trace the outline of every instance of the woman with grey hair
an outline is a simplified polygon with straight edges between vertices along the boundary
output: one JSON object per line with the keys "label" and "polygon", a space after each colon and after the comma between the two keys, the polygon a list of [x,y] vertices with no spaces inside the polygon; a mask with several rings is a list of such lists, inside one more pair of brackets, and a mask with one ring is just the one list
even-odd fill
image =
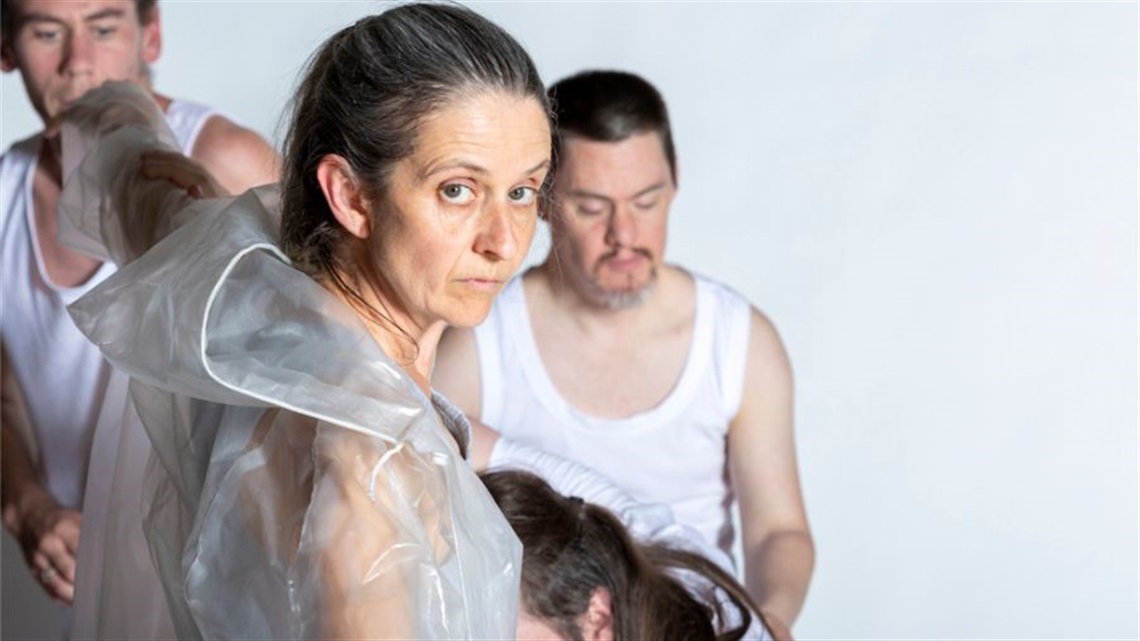
{"label": "woman with grey hair", "polygon": [[[132,395],[155,452],[142,495],[147,540],[178,638],[503,638],[513,635],[518,598],[519,542],[463,458],[470,426],[428,383],[437,343],[445,325],[476,325],[525,256],[536,225],[538,202],[550,164],[551,131],[545,93],[532,61],[515,39],[471,11],[451,5],[406,4],[360,21],[329,38],[312,60],[296,95],[286,146],[283,184],[230,198],[198,198],[218,195],[210,177],[178,155],[149,151],[163,148],[161,125],[118,127],[114,119],[145,123],[120,105],[132,102],[145,114],[147,97],[110,86],[76,107],[63,133],[65,155],[82,158],[67,185],[62,206],[124,268],[72,308],[78,325],[132,381]],[[108,92],[117,109],[95,108]]]}

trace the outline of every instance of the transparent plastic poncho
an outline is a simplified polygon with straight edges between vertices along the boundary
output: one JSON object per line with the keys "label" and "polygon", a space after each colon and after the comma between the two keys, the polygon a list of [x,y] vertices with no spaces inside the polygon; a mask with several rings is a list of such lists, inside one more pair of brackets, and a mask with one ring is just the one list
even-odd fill
{"label": "transparent plastic poncho", "polygon": [[[142,180],[137,171],[139,154],[148,149],[170,149],[165,126],[148,96],[127,85],[100,88],[74,108],[62,133],[67,181],[60,205],[92,253],[102,253],[124,267],[70,308],[77,323],[115,366],[131,377],[130,392],[154,450],[143,481],[142,510],[149,551],[167,599],[176,635],[181,638],[514,638],[522,547],[460,452],[465,424],[443,420],[432,400],[379,348],[354,312],[293,266],[275,244],[279,227],[276,189],[261,188],[230,199],[194,201],[167,182]],[[116,563],[116,551],[108,547],[101,562],[106,568]],[[103,594],[101,601],[125,596]]]}

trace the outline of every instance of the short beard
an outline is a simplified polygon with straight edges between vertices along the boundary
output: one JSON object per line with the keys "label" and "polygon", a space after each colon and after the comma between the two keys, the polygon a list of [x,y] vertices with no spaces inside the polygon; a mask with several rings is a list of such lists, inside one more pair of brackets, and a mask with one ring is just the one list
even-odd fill
{"label": "short beard", "polygon": [[639,306],[647,301],[657,280],[658,273],[655,267],[650,273],[648,281],[641,288],[634,290],[620,290],[616,291],[604,289],[595,281],[589,280],[588,285],[596,301],[606,308],[612,310],[625,310]]}

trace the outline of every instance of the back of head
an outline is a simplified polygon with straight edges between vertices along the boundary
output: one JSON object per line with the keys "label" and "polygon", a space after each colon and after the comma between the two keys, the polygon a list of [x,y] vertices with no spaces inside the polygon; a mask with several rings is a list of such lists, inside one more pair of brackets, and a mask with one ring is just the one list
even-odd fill
{"label": "back of head", "polygon": [[619,142],[639,133],[654,132],[659,134],[673,177],[676,182],[676,160],[673,140],[665,101],[655,87],[643,78],[629,72],[601,70],[579,72],[552,85],[548,91],[557,122],[559,141],[569,134],[598,142]]}
{"label": "back of head", "polygon": [[586,516],[584,502],[557,494],[545,481],[531,474],[517,471],[498,471],[482,474],[481,478],[523,545],[522,608],[532,616],[545,620],[565,639],[580,639],[577,619],[588,610],[591,595],[597,587],[614,590],[612,575],[622,576],[629,572],[615,572],[612,565],[624,566],[635,560],[623,557],[617,546],[598,546],[583,533]]}
{"label": "back of head", "polygon": [[[750,619],[744,603],[732,599],[742,610],[743,626],[718,635],[714,628],[714,618],[720,614],[715,599],[709,594],[707,602],[693,597],[686,588],[666,570],[683,569],[703,574],[719,587],[722,579],[739,586],[711,563],[690,553],[657,546],[644,547],[633,541],[620,521],[607,510],[576,498],[559,495],[543,479],[523,471],[484,472],[481,478],[523,545],[522,608],[532,616],[546,621],[565,639],[582,639],[579,621],[586,613],[595,590],[602,587],[609,593],[612,611],[613,639],[623,640],[673,638],[696,639],[737,639],[746,631]],[[711,567],[717,574],[707,574]]]}
{"label": "back of head", "polygon": [[456,100],[485,91],[501,91],[535,99],[546,107],[545,92],[533,61],[518,42],[498,26],[470,10],[451,4],[414,3],[402,5],[363,19],[332,36],[312,58],[294,99],[291,121],[286,135],[282,193],[282,247],[301,269],[313,274],[329,273],[337,259],[336,250],[344,234],[335,221],[317,181],[316,168],[323,157],[332,153],[345,159],[369,196],[378,201],[394,164],[414,152],[419,126],[429,115]]}

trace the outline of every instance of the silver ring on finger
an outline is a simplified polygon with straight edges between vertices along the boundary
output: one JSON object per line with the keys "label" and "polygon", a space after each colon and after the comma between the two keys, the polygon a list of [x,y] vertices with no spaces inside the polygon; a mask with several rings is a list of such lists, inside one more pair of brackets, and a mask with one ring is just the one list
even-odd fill
{"label": "silver ring on finger", "polygon": [[59,574],[57,569],[53,566],[49,565],[49,566],[39,571],[39,576],[41,581],[46,584],[51,583]]}

